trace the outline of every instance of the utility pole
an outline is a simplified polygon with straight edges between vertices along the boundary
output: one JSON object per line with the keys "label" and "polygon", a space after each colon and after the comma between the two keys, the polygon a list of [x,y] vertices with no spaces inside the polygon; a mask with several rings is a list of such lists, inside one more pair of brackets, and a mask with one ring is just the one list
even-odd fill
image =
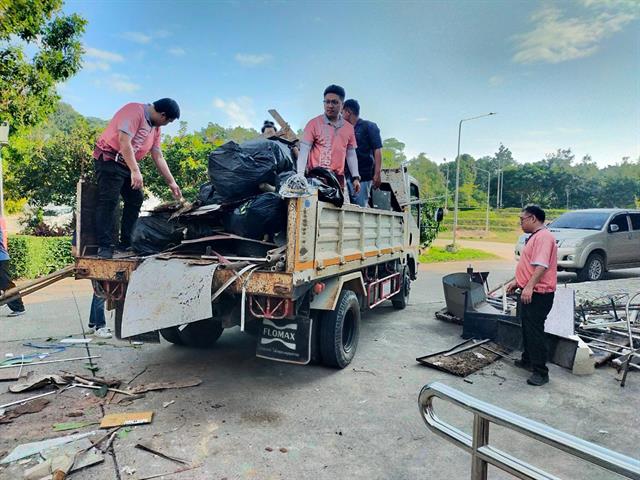
{"label": "utility pole", "polygon": [[8,144],[9,126],[8,122],[0,122],[0,218],[4,218],[4,202],[3,179],[3,169],[1,153],[2,146]]}
{"label": "utility pole", "polygon": [[456,176],[455,185],[454,208],[453,237],[452,244],[447,247],[451,251],[456,251],[456,243],[458,220],[459,198],[459,188],[460,166],[460,150],[461,134],[462,122],[469,121],[497,114],[494,111],[486,114],[460,120],[459,124],[458,139],[456,163]]}
{"label": "utility pole", "polygon": [[566,198],[566,210],[568,210],[571,208],[569,207],[570,203],[569,199],[570,197],[570,193],[569,186],[565,186]]}
{"label": "utility pole", "polygon": [[489,170],[487,170],[476,167],[476,169],[484,172],[488,175],[487,182],[487,195],[486,210],[485,233],[489,233],[489,222],[490,200],[490,186],[491,174]]}
{"label": "utility pole", "polygon": [[445,207],[445,211],[448,211],[448,206],[449,186],[449,164],[446,163],[446,158],[443,158],[443,162],[445,163],[446,167],[446,189],[445,204],[444,209]]}

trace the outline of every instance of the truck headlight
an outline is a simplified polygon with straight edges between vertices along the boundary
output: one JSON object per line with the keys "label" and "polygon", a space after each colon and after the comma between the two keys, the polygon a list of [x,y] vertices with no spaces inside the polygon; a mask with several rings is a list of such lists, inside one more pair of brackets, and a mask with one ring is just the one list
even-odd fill
{"label": "truck headlight", "polygon": [[583,241],[582,239],[567,239],[560,241],[559,246],[564,247],[577,247],[581,245]]}

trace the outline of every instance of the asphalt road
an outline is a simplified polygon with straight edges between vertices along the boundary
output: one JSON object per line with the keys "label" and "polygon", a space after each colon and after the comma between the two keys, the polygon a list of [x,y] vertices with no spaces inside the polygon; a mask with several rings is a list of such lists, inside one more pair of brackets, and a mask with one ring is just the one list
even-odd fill
{"label": "asphalt road", "polygon": [[[441,275],[466,268],[466,263],[423,265],[419,280],[413,284],[409,308],[399,312],[386,305],[365,315],[355,362],[343,370],[282,364],[256,358],[254,339],[234,329],[225,332],[214,349],[206,350],[181,348],[167,344],[135,346],[114,340],[91,346],[91,354],[103,356],[97,362],[101,375],[127,381],[144,370],[130,385],[197,377],[203,382],[194,388],[152,392],[128,405],[101,405],[97,398],[76,388],[53,398],[43,411],[15,419],[10,425],[0,425],[0,456],[18,444],[62,435],[52,431],[52,424],[79,419],[66,416],[73,411],[83,411],[81,419],[98,421],[104,413],[154,410],[153,423],[134,427],[126,438],[114,440],[115,457],[108,455],[104,463],[74,474],[71,479],[132,479],[175,470],[180,466],[134,448],[139,441],[200,466],[191,471],[164,477],[174,479],[458,479],[469,478],[471,457],[426,429],[417,409],[417,394],[424,384],[439,381],[491,403],[625,454],[638,456],[640,413],[640,373],[630,372],[626,388],[620,388],[613,369],[606,367],[589,376],[579,377],[555,365],[550,366],[551,383],[539,389],[525,385],[526,373],[513,367],[509,361],[499,361],[464,380],[417,364],[414,358],[449,348],[460,341],[460,327],[436,320],[433,313],[443,306]],[[80,318],[87,324],[91,287],[84,281],[67,280],[25,299],[29,314],[18,318],[0,317],[0,354],[34,351],[22,343],[79,334]],[[563,478],[596,479],[619,478],[501,428],[491,429],[492,443]],[[513,261],[475,262],[476,270],[490,270],[492,286],[511,278]],[[439,402],[436,406],[444,419],[470,432],[471,415]],[[67,371],[89,373],[80,361],[34,368],[40,373]],[[20,479],[25,465],[0,466],[0,479]],[[84,355],[84,348],[75,347],[54,356],[60,358]],[[0,404],[23,397],[1,389]],[[628,270],[617,275],[640,276],[640,270]],[[491,478],[511,478],[490,469]],[[125,466],[136,470],[134,475],[124,473]]]}

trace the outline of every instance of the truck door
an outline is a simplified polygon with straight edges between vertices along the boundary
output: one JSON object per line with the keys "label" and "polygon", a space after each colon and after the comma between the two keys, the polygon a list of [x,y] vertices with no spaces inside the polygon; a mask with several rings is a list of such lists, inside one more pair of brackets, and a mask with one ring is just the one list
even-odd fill
{"label": "truck door", "polygon": [[629,226],[628,216],[625,212],[614,216],[611,220],[607,228],[608,236],[608,247],[607,251],[608,259],[608,264],[613,265],[633,262],[632,258],[637,255],[633,250],[633,241],[631,232]]}

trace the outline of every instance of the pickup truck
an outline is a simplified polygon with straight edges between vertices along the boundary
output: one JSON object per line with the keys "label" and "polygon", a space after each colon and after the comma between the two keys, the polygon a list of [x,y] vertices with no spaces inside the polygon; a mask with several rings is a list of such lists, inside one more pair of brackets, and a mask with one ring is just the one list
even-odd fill
{"label": "pickup truck", "polygon": [[[225,329],[236,326],[257,337],[256,355],[264,358],[298,364],[317,363],[339,368],[345,368],[354,358],[359,338],[361,313],[380,306],[388,299],[397,310],[406,308],[412,283],[418,273],[421,208],[419,186],[404,167],[383,170],[381,190],[388,201],[376,208],[364,208],[346,203],[340,208],[319,200],[317,193],[287,200],[286,244],[279,246],[266,242],[241,238],[221,232],[209,237],[184,240],[176,248],[146,257],[134,256],[105,259],[98,258],[92,232],[96,188],[87,183],[79,183],[77,222],[79,255],[76,259],[76,279],[93,279],[95,292],[107,299],[107,308],[115,309],[115,329],[117,338],[137,338],[142,334],[146,340],[159,341],[159,335],[173,344],[200,347],[212,346]],[[276,260],[281,263],[279,269],[273,266]]]}
{"label": "pickup truck", "polygon": [[[594,281],[602,279],[608,270],[640,267],[640,210],[614,209],[586,209],[566,212],[549,224],[548,228],[555,236],[558,247],[558,269],[577,273],[579,281]],[[516,257],[518,259],[526,237],[522,234],[515,248]]]}

